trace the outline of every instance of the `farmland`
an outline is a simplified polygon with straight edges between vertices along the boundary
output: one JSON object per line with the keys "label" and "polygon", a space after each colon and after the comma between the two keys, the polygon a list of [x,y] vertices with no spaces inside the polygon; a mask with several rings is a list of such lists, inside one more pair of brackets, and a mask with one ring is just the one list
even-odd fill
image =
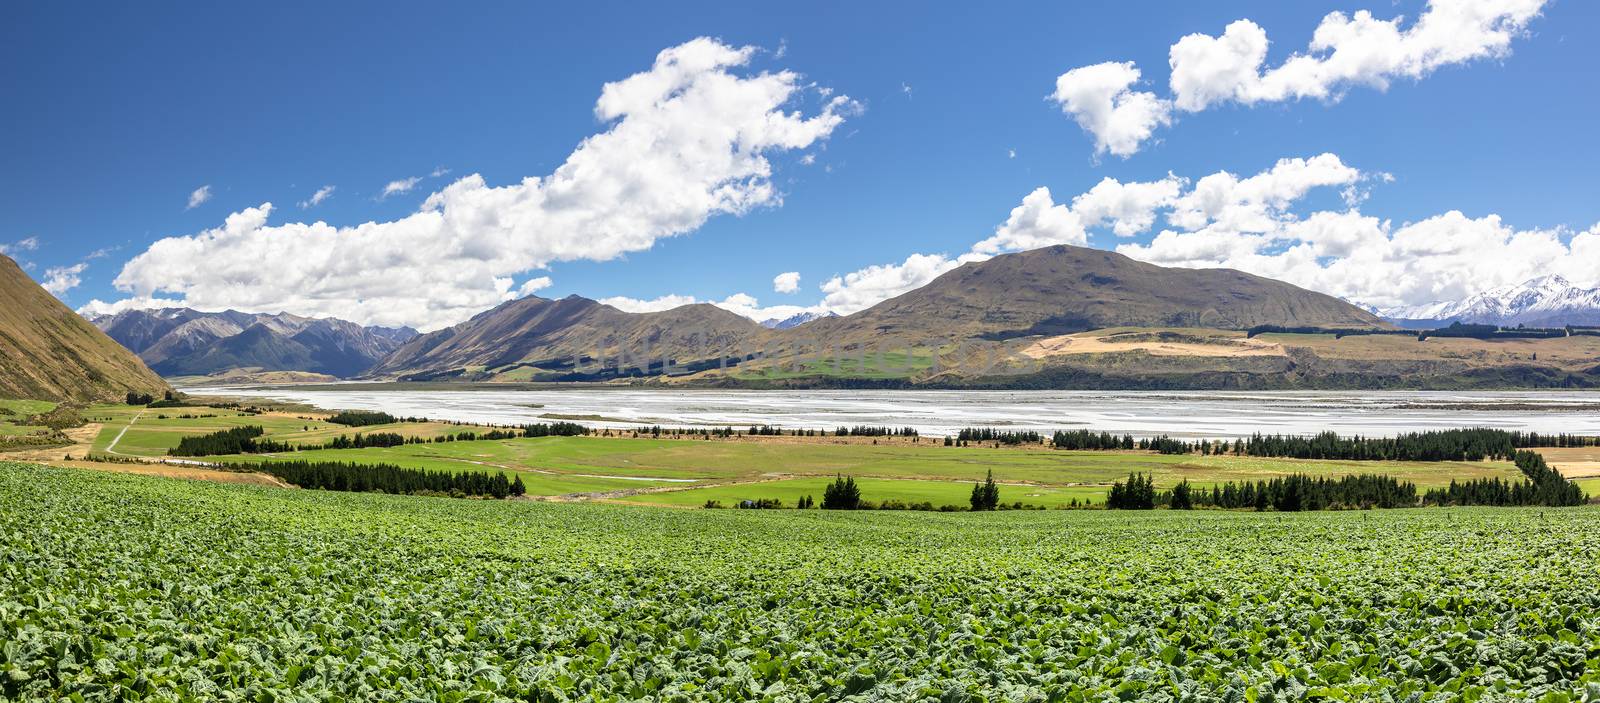
{"label": "farmland", "polygon": [[0,698],[315,700],[896,700],[1575,700],[1600,679],[1600,510],[1458,509],[1295,514],[1059,511],[978,514],[684,511],[609,505],[460,500],[272,489],[6,464],[0,474],[0,588]]}
{"label": "farmland", "polygon": [[[1307,460],[1239,456],[1165,455],[1141,451],[1058,451],[1041,447],[945,446],[938,439],[806,437],[640,437],[620,436],[541,437],[483,441],[412,444],[389,448],[319,449],[285,453],[205,457],[206,461],[237,463],[294,460],[396,465],[430,470],[508,472],[521,478],[531,496],[581,496],[679,507],[700,506],[713,499],[730,505],[746,499],[777,498],[790,505],[801,495],[818,495],[824,478],[846,473],[868,481],[867,500],[964,506],[971,484],[993,471],[1001,484],[1001,502],[1056,507],[1076,502],[1100,501],[1110,483],[1136,471],[1150,474],[1163,489],[1185,480],[1201,487],[1227,481],[1256,481],[1300,473],[1313,475],[1388,474],[1427,489],[1458,480],[1520,477],[1509,462],[1418,462]],[[206,407],[152,409],[110,405],[91,407],[85,414],[103,424],[91,445],[83,450],[126,457],[161,458],[184,437],[248,425],[260,425],[272,441],[320,445],[340,435],[383,432],[413,437],[432,437],[490,428],[432,422],[410,422],[352,428],[327,422],[319,413],[271,412],[260,414]]]}

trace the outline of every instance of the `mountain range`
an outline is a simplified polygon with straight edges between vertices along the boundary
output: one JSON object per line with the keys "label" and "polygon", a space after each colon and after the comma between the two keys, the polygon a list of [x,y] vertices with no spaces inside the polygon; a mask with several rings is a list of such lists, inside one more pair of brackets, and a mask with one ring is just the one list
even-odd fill
{"label": "mountain range", "polygon": [[661,312],[630,313],[575,295],[557,301],[531,296],[503,304],[454,327],[420,336],[403,345],[367,375],[412,380],[588,380],[694,372],[741,364],[756,368],[826,350],[858,350],[874,348],[938,349],[965,343],[1002,345],[1008,342],[1113,327],[1203,327],[1241,329],[1266,324],[1354,328],[1386,327],[1377,317],[1336,298],[1234,270],[1169,268],[1142,263],[1113,252],[1060,245],[965,264],[922,287],[852,315],[820,317],[792,325],[759,323],[708,304],[689,305]]}
{"label": "mountain range", "polygon": [[418,333],[410,328],[365,327],[334,318],[308,318],[285,313],[264,314],[229,311],[211,313],[185,308],[128,310],[116,314],[91,317],[90,322],[137,355],[156,372],[168,377],[217,375],[244,369],[266,372],[297,371],[347,378],[365,372]]}
{"label": "mountain range", "polygon": [[1460,300],[1435,302],[1422,305],[1390,308],[1378,311],[1379,316],[1411,326],[1432,326],[1454,322],[1489,324],[1504,326],[1559,327],[1570,325],[1600,326],[1600,289],[1584,289],[1576,287],[1560,275],[1547,275],[1519,284],[1490,289]]}
{"label": "mountain range", "polygon": [[170,387],[135,356],[71,310],[32,280],[12,259],[0,253],[0,333],[0,397],[82,402],[119,399],[130,391],[158,395]]}
{"label": "mountain range", "polygon": [[[0,275],[9,306],[0,310],[0,396],[102,398],[166,387],[144,364],[167,376],[266,382],[306,380],[305,373],[372,380],[533,382],[612,381],[752,387],[861,387],[1173,389],[1600,387],[1600,334],[1584,331],[1549,339],[1418,338],[1345,301],[1269,279],[1225,269],[1165,268],[1102,250],[1057,245],[965,264],[918,288],[853,314],[758,322],[713,305],[695,304],[658,312],[630,313],[578,295],[552,299],[530,296],[504,303],[455,326],[424,334],[286,314],[210,313],[181,308],[124,312],[86,323],[6,260]],[[1531,323],[1584,308],[1593,297],[1555,278],[1545,278],[1448,307],[1418,311],[1427,314],[1494,314],[1496,321],[1527,320]],[[1248,334],[1243,330],[1262,325],[1360,330],[1370,334]]]}
{"label": "mountain range", "polygon": [[829,311],[824,313],[812,312],[801,312],[785,318],[771,318],[760,322],[761,326],[771,329],[790,329],[820,319],[838,317],[837,313]]}

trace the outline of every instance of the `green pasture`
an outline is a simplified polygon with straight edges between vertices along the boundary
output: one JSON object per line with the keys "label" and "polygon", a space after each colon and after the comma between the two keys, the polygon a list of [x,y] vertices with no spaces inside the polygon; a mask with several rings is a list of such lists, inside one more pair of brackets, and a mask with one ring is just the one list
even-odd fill
{"label": "green pasture", "polygon": [[[712,486],[708,487],[647,493],[624,497],[622,501],[685,507],[698,507],[713,499],[730,508],[745,500],[779,498],[785,507],[794,507],[801,497],[810,496],[819,501],[832,478],[814,477]],[[972,482],[861,478],[856,481],[862,492],[862,499],[875,503],[894,500],[910,503],[930,502],[936,507],[947,505],[969,507]],[[1002,484],[1000,488],[1001,502],[1007,505],[1017,502],[1048,507],[1064,506],[1073,501],[1102,503],[1107,490],[1104,486],[1047,486]]]}

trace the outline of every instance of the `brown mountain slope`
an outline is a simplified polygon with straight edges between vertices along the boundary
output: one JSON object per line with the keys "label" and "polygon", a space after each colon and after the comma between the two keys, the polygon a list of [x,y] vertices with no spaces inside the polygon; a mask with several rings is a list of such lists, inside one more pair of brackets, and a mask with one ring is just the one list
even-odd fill
{"label": "brown mountain slope", "polygon": [[1389,326],[1376,317],[1342,300],[1285,283],[1229,269],[1168,268],[1140,262],[1114,252],[1063,245],[998,256],[983,262],[965,264],[922,287],[849,316],[819,320],[804,327],[810,336],[828,339],[832,344],[903,343],[923,344],[968,339],[1000,340],[1033,335],[1055,335],[1111,327],[1190,327],[1243,329],[1258,325],[1308,326],[1361,328]]}
{"label": "brown mountain slope", "polygon": [[521,369],[541,378],[577,380],[636,375],[657,375],[663,359],[688,369],[713,367],[734,350],[757,347],[771,332],[752,320],[713,306],[700,303],[655,313],[630,313],[578,296],[552,300],[531,296],[502,304],[459,325],[418,337],[403,345],[367,374],[374,377],[429,378],[468,378],[486,373],[507,374]]}
{"label": "brown mountain slope", "polygon": [[129,391],[160,393],[169,387],[134,355],[68,308],[32,280],[12,259],[0,254],[0,397],[82,401],[119,399]]}

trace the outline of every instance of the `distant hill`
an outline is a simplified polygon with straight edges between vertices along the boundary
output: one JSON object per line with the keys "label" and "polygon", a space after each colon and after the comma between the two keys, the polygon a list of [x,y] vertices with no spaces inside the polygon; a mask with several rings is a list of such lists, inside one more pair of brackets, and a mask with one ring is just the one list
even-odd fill
{"label": "distant hill", "polygon": [[1547,275],[1520,284],[1490,289],[1457,301],[1441,301],[1422,305],[1391,308],[1380,311],[1381,316],[1407,326],[1443,326],[1453,322],[1536,327],[1591,326],[1600,325],[1600,289],[1578,288],[1559,275]]}
{"label": "distant hill", "polygon": [[365,327],[346,321],[329,318],[309,318],[286,314],[257,314],[232,311],[210,313],[184,308],[129,310],[114,315],[93,317],[91,321],[114,339],[136,353],[157,372],[167,377],[223,374],[241,369],[264,371],[293,371],[349,377],[361,374],[418,333],[410,328]]}
{"label": "distant hill", "polygon": [[[678,375],[757,358],[757,367],[825,349],[860,348],[878,345],[938,346],[963,340],[995,345],[1016,338],[1057,335],[1112,326],[1244,328],[1262,324],[1333,327],[1386,327],[1377,317],[1335,298],[1237,271],[1167,268],[1141,263],[1112,252],[1061,246],[1002,256],[961,267],[916,290],[850,316],[800,317],[760,324],[712,305],[690,305],[662,312],[628,313],[576,295],[559,300],[530,297],[504,304],[455,327],[413,339],[369,372],[372,376],[417,379],[519,380],[601,380],[623,376],[659,376],[659,360],[671,360]],[[617,349],[649,358],[623,359],[619,369]]]}
{"label": "distant hill", "polygon": [[[758,347],[769,331],[754,321],[710,304],[695,304],[653,313],[628,313],[587,298],[572,296],[556,300],[530,296],[503,304],[454,327],[426,334],[409,341],[370,371],[369,375],[420,379],[497,377],[504,379],[588,380],[633,374],[626,368],[630,363],[647,368],[664,358],[694,369],[715,365],[729,350]],[[584,369],[587,364],[606,369]]]}
{"label": "distant hill", "polygon": [[995,341],[1022,337],[1059,335],[1112,327],[1177,327],[1241,329],[1264,325],[1364,328],[1388,326],[1374,315],[1344,301],[1278,281],[1228,269],[1169,268],[1141,262],[1110,251],[1062,245],[998,256],[986,261],[965,264],[922,287],[852,315],[812,322],[807,329],[836,343],[896,342],[923,343],[939,340],[981,339]]}
{"label": "distant hill", "polygon": [[0,344],[0,397],[82,402],[120,399],[129,391],[159,394],[169,386],[135,356],[62,304],[59,300],[39,286],[10,258],[0,254]]}

